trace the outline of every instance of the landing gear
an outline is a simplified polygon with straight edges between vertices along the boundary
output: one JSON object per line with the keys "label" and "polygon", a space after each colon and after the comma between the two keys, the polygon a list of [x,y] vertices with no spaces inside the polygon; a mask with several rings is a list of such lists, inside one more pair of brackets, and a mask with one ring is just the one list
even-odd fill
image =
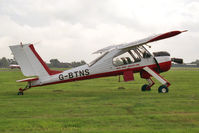
{"label": "landing gear", "polygon": [[29,81],[27,87],[26,85],[24,89],[20,88],[19,89],[19,93],[18,91],[17,95],[23,95],[25,93],[22,93],[26,90],[31,88],[31,83]]}
{"label": "landing gear", "polygon": [[[118,87],[119,91],[120,90],[126,89],[123,87]],[[118,81],[119,82],[121,82],[121,79],[119,74]]]}
{"label": "landing gear", "polygon": [[168,93],[169,91],[168,87],[166,85],[162,85],[158,88],[158,92],[161,93]]}
{"label": "landing gear", "polygon": [[148,85],[146,84],[142,86],[141,91],[150,91],[151,89],[152,88]]}
{"label": "landing gear", "polygon": [[23,95],[23,92],[18,92],[18,95]]}
{"label": "landing gear", "polygon": [[149,84],[148,85],[146,84],[141,87],[141,90],[144,91],[150,91],[152,86],[154,85],[154,83],[152,79],[151,78],[147,78],[149,79],[145,79],[147,80]]}
{"label": "landing gear", "polygon": [[168,93],[169,91],[168,87],[170,86],[170,83],[156,72],[150,68],[148,67],[144,67],[143,70],[147,73],[143,73],[145,74],[141,73],[141,77],[147,79],[147,80],[149,84],[150,85],[143,85],[142,87],[142,91],[143,91],[147,90],[144,88],[147,88],[149,86],[150,89],[153,84],[154,86],[154,83],[152,79],[150,78],[151,76],[158,80],[162,85],[158,88],[158,92],[161,93]]}

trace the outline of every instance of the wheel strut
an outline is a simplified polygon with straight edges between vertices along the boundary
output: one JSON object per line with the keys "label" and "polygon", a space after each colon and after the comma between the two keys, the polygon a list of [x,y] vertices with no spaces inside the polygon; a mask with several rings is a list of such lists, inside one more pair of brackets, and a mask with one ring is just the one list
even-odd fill
{"label": "wheel strut", "polygon": [[150,78],[147,78],[149,79],[145,79],[147,80],[149,84],[148,85],[146,84],[143,85],[141,89],[143,91],[150,91],[152,86],[154,85],[154,81]]}
{"label": "wheel strut", "polygon": [[23,88],[25,89],[19,88],[19,93],[18,91],[17,95],[23,95],[24,93],[23,92],[31,88],[30,82],[28,82],[28,84]]}

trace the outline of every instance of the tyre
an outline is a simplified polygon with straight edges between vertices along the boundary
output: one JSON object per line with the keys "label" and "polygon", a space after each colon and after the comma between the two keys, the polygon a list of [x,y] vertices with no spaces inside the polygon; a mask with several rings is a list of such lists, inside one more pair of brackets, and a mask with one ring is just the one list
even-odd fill
{"label": "tyre", "polygon": [[169,91],[169,89],[164,85],[163,85],[159,87],[158,90],[159,93],[168,93]]}
{"label": "tyre", "polygon": [[149,87],[150,86],[146,84],[142,86],[141,90],[144,91],[150,91],[152,89]]}
{"label": "tyre", "polygon": [[23,95],[23,92],[18,92],[18,95]]}

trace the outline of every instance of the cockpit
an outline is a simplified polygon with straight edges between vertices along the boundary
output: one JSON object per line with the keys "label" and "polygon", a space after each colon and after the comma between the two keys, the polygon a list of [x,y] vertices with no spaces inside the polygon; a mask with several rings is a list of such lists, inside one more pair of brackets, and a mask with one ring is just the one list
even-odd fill
{"label": "cockpit", "polygon": [[[136,46],[138,47],[133,47],[133,48],[126,51],[121,51],[112,58],[112,62],[114,66],[120,66],[129,64],[136,63],[140,62],[142,58],[149,58],[151,57],[151,53],[143,46]],[[94,65],[95,64],[109,53],[109,51],[107,51],[97,58],[87,65],[89,65],[89,67],[90,67]]]}
{"label": "cockpit", "polygon": [[133,48],[127,51],[126,52],[116,56],[116,57],[113,58],[113,64],[114,66],[118,66],[130,64],[140,62],[141,60],[141,58],[150,58],[151,56],[150,52],[143,46],[136,46],[138,47],[133,47]]}

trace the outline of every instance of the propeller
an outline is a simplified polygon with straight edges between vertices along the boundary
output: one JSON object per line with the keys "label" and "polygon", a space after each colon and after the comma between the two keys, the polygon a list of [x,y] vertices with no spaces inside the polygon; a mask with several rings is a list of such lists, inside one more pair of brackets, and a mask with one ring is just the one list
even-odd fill
{"label": "propeller", "polygon": [[179,64],[183,64],[183,59],[179,58],[171,58],[171,61]]}

